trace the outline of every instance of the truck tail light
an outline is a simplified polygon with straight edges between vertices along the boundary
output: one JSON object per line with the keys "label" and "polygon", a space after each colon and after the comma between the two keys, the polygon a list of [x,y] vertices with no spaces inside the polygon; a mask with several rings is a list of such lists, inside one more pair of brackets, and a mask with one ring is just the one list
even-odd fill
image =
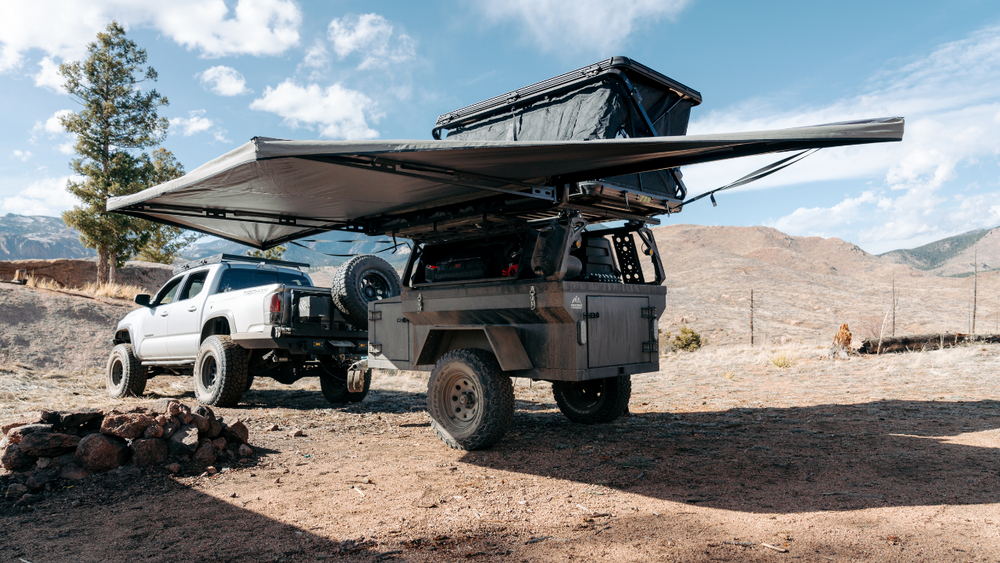
{"label": "truck tail light", "polygon": [[281,293],[276,293],[271,296],[270,305],[270,313],[274,314],[281,312],[281,305],[282,297]]}

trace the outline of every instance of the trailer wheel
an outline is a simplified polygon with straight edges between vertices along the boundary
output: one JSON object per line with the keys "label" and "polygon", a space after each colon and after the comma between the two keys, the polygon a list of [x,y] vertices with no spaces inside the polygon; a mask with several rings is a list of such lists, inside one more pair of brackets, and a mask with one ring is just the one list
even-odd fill
{"label": "trailer wheel", "polygon": [[142,396],[147,382],[146,373],[139,360],[136,356],[131,345],[122,343],[115,346],[110,355],[106,373],[106,387],[110,397],[118,399],[130,396]]}
{"label": "trailer wheel", "polygon": [[384,259],[371,255],[358,255],[337,269],[332,285],[333,304],[355,328],[364,330],[368,328],[368,303],[400,295],[401,285],[399,276],[395,269]]}
{"label": "trailer wheel", "polygon": [[362,401],[367,395],[369,391],[372,375],[372,369],[365,370],[362,391],[358,392],[348,392],[347,371],[345,368],[328,368],[324,365],[320,377],[321,390],[325,398],[332,404],[343,404],[348,402],[357,403]]}
{"label": "trailer wheel", "polygon": [[571,421],[584,424],[595,424],[611,422],[627,412],[631,391],[631,381],[629,375],[576,382],[557,381],[552,383],[553,394],[560,411]]}
{"label": "trailer wheel", "polygon": [[223,407],[235,407],[247,389],[248,369],[248,352],[228,336],[214,335],[206,338],[201,347],[194,368],[194,384],[196,400],[202,404]]}
{"label": "trailer wheel", "polygon": [[509,377],[504,374],[495,356],[489,351],[478,349],[460,349],[446,353],[436,364],[429,378],[427,404],[432,426],[439,437],[452,449],[473,450],[488,448],[503,438],[512,419],[514,407],[513,386]]}

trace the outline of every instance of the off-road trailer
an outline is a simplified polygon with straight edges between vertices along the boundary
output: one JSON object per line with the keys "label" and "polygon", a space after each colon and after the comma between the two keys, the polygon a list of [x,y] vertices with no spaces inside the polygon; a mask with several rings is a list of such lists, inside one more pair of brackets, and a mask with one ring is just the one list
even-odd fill
{"label": "off-road trailer", "polygon": [[[662,262],[648,224],[659,224],[657,216],[681,211],[687,194],[678,167],[749,155],[902,140],[903,119],[891,118],[762,132],[685,136],[690,108],[702,101],[699,93],[626,58],[616,57],[439,117],[433,133],[437,140],[447,128],[447,139],[430,141],[287,141],[260,137],[172,182],[109,201],[108,209],[265,248],[327,230],[343,230],[412,241],[399,296],[369,303],[369,366],[429,371],[428,408],[436,433],[453,448],[485,448],[502,438],[513,412],[512,376],[551,381],[558,407],[572,420],[585,423],[608,422],[626,412],[633,374],[658,371],[657,322],[665,307]],[[798,154],[758,173],[761,177],[802,155]],[[587,226],[610,222],[604,231]],[[650,262],[644,272],[639,255]]]}

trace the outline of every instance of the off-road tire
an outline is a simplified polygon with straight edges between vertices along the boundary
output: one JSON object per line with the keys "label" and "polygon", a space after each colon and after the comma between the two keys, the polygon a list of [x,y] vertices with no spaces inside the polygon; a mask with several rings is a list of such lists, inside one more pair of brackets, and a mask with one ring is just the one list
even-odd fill
{"label": "off-road tire", "polygon": [[560,411],[571,421],[584,424],[598,424],[611,422],[628,412],[628,405],[631,394],[631,380],[629,375],[576,382],[557,381],[552,383],[553,394]]}
{"label": "off-road tire", "polygon": [[512,420],[514,408],[513,386],[510,377],[504,374],[494,354],[490,351],[478,349],[460,349],[446,353],[436,364],[429,378],[428,386],[427,405],[432,427],[443,442],[453,449],[475,450],[488,448],[502,439]]}
{"label": "off-road tire", "polygon": [[401,291],[401,285],[398,273],[386,260],[373,255],[358,255],[337,269],[332,284],[333,303],[352,326],[365,331],[368,327],[368,302],[398,296]]}
{"label": "off-road tire", "polygon": [[248,371],[244,393],[251,389],[254,382],[256,376],[253,372],[248,370]]}
{"label": "off-road tire", "polygon": [[227,336],[212,335],[205,339],[201,346],[194,368],[194,388],[197,401],[202,404],[223,407],[235,407],[247,388],[249,353]]}
{"label": "off-road tire", "polygon": [[131,344],[122,343],[114,347],[109,357],[106,373],[106,385],[109,396],[116,399],[132,396],[142,396],[147,382],[146,372],[133,350]]}
{"label": "off-road tire", "polygon": [[372,375],[372,369],[365,370],[364,377],[363,390],[359,392],[349,392],[347,386],[347,370],[339,368],[332,373],[321,373],[320,378],[321,389],[325,398],[332,404],[340,405],[348,402],[357,403],[362,402],[369,392]]}

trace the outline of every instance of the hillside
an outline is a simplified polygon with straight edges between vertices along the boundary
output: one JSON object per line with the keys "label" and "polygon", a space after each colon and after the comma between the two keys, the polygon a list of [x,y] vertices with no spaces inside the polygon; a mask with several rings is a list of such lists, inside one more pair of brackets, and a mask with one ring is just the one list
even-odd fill
{"label": "hillside", "polygon": [[940,276],[961,276],[973,273],[973,264],[978,261],[980,271],[986,271],[1000,269],[1000,226],[992,229],[978,229],[959,235],[939,240],[916,248],[894,250],[879,255],[883,260],[906,265]]}
{"label": "hillside", "polygon": [[66,226],[60,218],[40,216],[27,216],[8,214],[0,217],[0,260],[76,258],[83,258],[95,255],[93,251],[87,249],[80,243],[78,232]]}

